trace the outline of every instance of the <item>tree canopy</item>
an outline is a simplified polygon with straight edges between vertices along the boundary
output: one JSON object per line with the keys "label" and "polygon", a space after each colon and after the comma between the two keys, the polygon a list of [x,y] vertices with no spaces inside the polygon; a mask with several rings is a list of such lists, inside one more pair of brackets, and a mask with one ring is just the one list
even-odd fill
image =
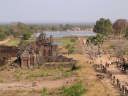
{"label": "tree canopy", "polygon": [[27,25],[23,23],[18,22],[20,23],[18,23],[11,25],[12,33],[14,36],[18,36],[26,34],[28,34],[32,33],[32,31],[30,27],[30,26]]}
{"label": "tree canopy", "polygon": [[10,35],[10,31],[8,26],[5,26],[1,25],[0,28],[0,40],[2,40],[6,38],[6,37]]}
{"label": "tree canopy", "polygon": [[118,35],[123,34],[124,34],[128,26],[128,21],[125,19],[120,19],[116,20],[113,24],[113,27],[114,31],[112,31],[116,34],[120,34]]}
{"label": "tree canopy", "polygon": [[100,18],[98,21],[97,20],[93,30],[94,32],[102,34],[108,34],[112,32],[112,24],[110,20],[108,19]]}

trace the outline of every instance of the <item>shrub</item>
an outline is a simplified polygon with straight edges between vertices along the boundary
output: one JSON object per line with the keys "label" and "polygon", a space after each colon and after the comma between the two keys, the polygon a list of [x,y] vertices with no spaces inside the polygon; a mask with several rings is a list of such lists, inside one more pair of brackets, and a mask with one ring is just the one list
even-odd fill
{"label": "shrub", "polygon": [[27,40],[31,37],[31,33],[30,32],[26,32],[24,33],[23,34],[23,40]]}
{"label": "shrub", "polygon": [[0,40],[2,40],[6,38],[6,34],[4,32],[0,32]]}
{"label": "shrub", "polygon": [[71,38],[70,42],[71,41],[73,43],[77,42],[76,41],[76,38]]}
{"label": "shrub", "polygon": [[69,87],[63,87],[62,90],[62,94],[65,96],[81,96],[86,90],[82,84],[83,83],[80,82],[76,83],[73,85]]}
{"label": "shrub", "polygon": [[72,47],[68,49],[68,51],[70,54],[74,52],[76,50],[74,49],[76,48]]}

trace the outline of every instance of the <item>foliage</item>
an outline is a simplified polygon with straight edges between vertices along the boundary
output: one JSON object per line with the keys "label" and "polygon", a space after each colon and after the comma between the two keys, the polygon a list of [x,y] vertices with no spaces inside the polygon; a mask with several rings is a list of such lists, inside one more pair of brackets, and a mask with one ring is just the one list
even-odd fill
{"label": "foliage", "polygon": [[102,34],[98,34],[95,36],[89,37],[86,42],[87,45],[91,44],[98,47],[96,48],[98,49],[97,52],[100,56],[100,48],[102,47],[104,40],[104,35]]}
{"label": "foliage", "polygon": [[71,44],[67,44],[65,48],[69,50],[68,51],[70,54],[74,52],[74,46]]}
{"label": "foliage", "polygon": [[115,21],[113,25],[114,33],[116,34],[120,34],[118,35],[123,34],[124,34],[126,30],[127,26],[128,28],[128,24],[127,20],[123,19],[119,19]]}
{"label": "foliage", "polygon": [[11,34],[15,37],[19,37],[24,36],[25,38],[25,39],[31,36],[28,36],[32,34],[32,28],[30,26],[23,23],[18,22],[18,23],[11,24],[10,26]]}
{"label": "foliage", "polygon": [[76,38],[71,38],[71,40],[70,41],[74,43],[75,41],[76,43]]}
{"label": "foliage", "polygon": [[99,46],[103,44],[104,40],[104,35],[100,34],[96,34],[98,35],[90,37],[87,39],[87,43],[90,43],[94,45],[98,45]]}
{"label": "foliage", "polygon": [[23,34],[23,40],[28,40],[31,36],[32,33],[30,32],[26,32],[24,33]]}
{"label": "foliage", "polygon": [[75,46],[77,38],[73,37],[74,38],[62,38],[61,42],[62,42],[65,47],[68,51],[69,54],[73,53],[75,50]]}
{"label": "foliage", "polygon": [[16,24],[4,25],[0,25],[0,40],[2,40],[6,38],[6,37],[11,35],[12,36],[17,37],[21,37],[23,34],[24,38],[24,39],[28,39],[32,33],[33,32],[32,28],[28,25],[21,23],[14,23]]}
{"label": "foliage", "polygon": [[41,24],[26,24],[19,22],[15,22],[17,23],[8,24],[4,24],[6,25],[2,24],[0,26],[0,40],[2,40],[6,38],[6,37],[11,35],[12,36],[20,38],[18,37],[24,37],[24,39],[28,39],[33,32],[37,32],[38,30],[43,31],[62,31],[73,30],[79,28],[82,30],[88,29],[89,27],[89,29],[93,27],[93,24],[43,24],[45,25]]}
{"label": "foliage", "polygon": [[109,34],[112,32],[112,24],[110,20],[109,19],[99,18],[101,19],[97,21],[95,27],[94,25],[94,30],[93,28],[94,32],[102,34],[106,34],[104,35]]}
{"label": "foliage", "polygon": [[125,32],[125,36],[128,40],[128,27]]}
{"label": "foliage", "polygon": [[9,26],[0,25],[0,40],[2,40],[6,38],[6,37],[10,35],[9,31],[10,31],[8,27]]}
{"label": "foliage", "polygon": [[21,40],[19,44],[18,42],[18,46],[20,46],[24,47],[31,43],[33,41],[27,40]]}
{"label": "foliage", "polygon": [[14,38],[10,40],[4,45],[11,46],[18,46],[20,42],[20,39],[18,38]]}
{"label": "foliage", "polygon": [[[53,80],[54,79],[58,79],[66,77],[69,77],[73,75],[73,70],[72,72],[70,68],[67,69],[66,67],[66,69],[60,65],[60,67],[56,68],[50,68],[41,67],[40,69],[36,69],[36,68],[31,70],[25,69],[17,69],[13,72],[15,73],[12,73],[13,79],[18,80],[18,81],[21,80],[36,80],[38,78],[47,77],[51,76]],[[43,70],[41,69],[43,68]]]}
{"label": "foliage", "polygon": [[69,87],[64,87],[61,89],[62,91],[63,96],[82,96],[83,94],[86,90],[81,82],[77,82],[79,83],[76,83],[73,85]]}
{"label": "foliage", "polygon": [[4,32],[0,32],[0,40],[2,40],[6,38],[6,34]]}
{"label": "foliage", "polygon": [[68,51],[70,54],[74,52],[75,48],[74,49],[74,45],[70,44],[68,44],[64,47],[67,49],[68,49]]}
{"label": "foliage", "polygon": [[41,96],[48,96],[48,92],[46,88],[43,88],[42,93],[41,91]]}

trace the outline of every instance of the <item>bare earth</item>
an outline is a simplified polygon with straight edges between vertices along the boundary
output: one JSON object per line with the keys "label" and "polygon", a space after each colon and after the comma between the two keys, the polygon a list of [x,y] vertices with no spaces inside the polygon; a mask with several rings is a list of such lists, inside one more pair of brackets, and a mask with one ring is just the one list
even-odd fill
{"label": "bare earth", "polygon": [[36,90],[41,90],[42,88],[46,88],[50,89],[55,88],[59,88],[67,85],[70,84],[75,81],[76,78],[75,77],[71,77],[69,78],[68,78],[60,80],[52,80],[42,81],[28,82],[21,82],[7,83],[1,83],[0,86],[0,90],[2,91],[11,90],[15,91],[13,90],[20,90],[18,89],[23,90],[28,90],[29,91],[33,89]]}
{"label": "bare earth", "polygon": [[[82,45],[84,45],[83,41],[85,42],[86,40],[82,38],[79,38],[79,48],[82,52],[84,54],[72,54],[67,56],[67,57],[71,57],[77,60],[78,60],[78,65],[82,66],[81,67],[78,71],[78,77],[72,77],[64,79],[56,80],[48,80],[29,82],[20,82],[4,83],[0,83],[0,87],[1,93],[2,91],[7,92],[11,90],[11,91],[24,90],[28,91],[35,90],[42,90],[42,88],[54,89],[59,88],[63,86],[69,85],[73,83],[77,79],[79,79],[83,81],[85,85],[85,88],[87,88],[87,92],[82,96],[120,96],[118,90],[112,86],[112,85],[109,79],[108,78],[104,78],[103,80],[98,79],[96,75],[97,74],[94,70],[92,66],[94,66],[93,65],[89,63],[91,61],[86,53],[86,48]],[[27,95],[17,95],[20,96],[29,96]],[[36,95],[28,95],[31,96],[38,96]],[[11,96],[13,95],[9,95],[7,96]]]}
{"label": "bare earth", "polygon": [[2,41],[0,41],[0,45],[2,45],[6,43],[11,39],[9,38],[6,39]]}

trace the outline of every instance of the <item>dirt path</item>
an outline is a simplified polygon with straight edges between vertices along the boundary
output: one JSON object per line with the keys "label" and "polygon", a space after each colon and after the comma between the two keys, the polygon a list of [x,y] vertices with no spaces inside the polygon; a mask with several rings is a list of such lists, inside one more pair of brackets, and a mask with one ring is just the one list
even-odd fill
{"label": "dirt path", "polygon": [[41,90],[42,88],[46,88],[50,89],[55,88],[59,88],[63,86],[69,85],[75,81],[77,79],[75,77],[71,77],[69,78],[58,80],[53,80],[49,81],[51,80],[47,81],[49,80],[45,81],[41,81],[29,82],[21,82],[7,83],[0,83],[0,89],[1,91],[12,90],[20,90],[18,89],[23,90],[28,90],[28,91],[33,89],[36,90]]}
{"label": "dirt path", "polygon": [[86,53],[86,48],[85,50],[86,46],[85,48],[84,43],[86,40],[82,41],[84,40],[81,38],[79,38],[80,43],[81,45],[80,44],[83,54],[83,55],[78,54],[70,56],[78,60],[81,67],[81,69],[79,73],[79,77],[85,82],[85,85],[88,90],[85,95],[86,96],[120,96],[118,92],[111,84],[109,80],[109,79],[106,78],[102,80],[98,79],[96,76],[97,73],[95,72],[92,66],[94,65],[90,64],[90,60],[91,61],[89,57],[88,59],[88,55]]}
{"label": "dirt path", "polygon": [[2,41],[0,41],[0,45],[2,45],[6,43],[10,40],[12,39],[9,37],[8,38]]}

